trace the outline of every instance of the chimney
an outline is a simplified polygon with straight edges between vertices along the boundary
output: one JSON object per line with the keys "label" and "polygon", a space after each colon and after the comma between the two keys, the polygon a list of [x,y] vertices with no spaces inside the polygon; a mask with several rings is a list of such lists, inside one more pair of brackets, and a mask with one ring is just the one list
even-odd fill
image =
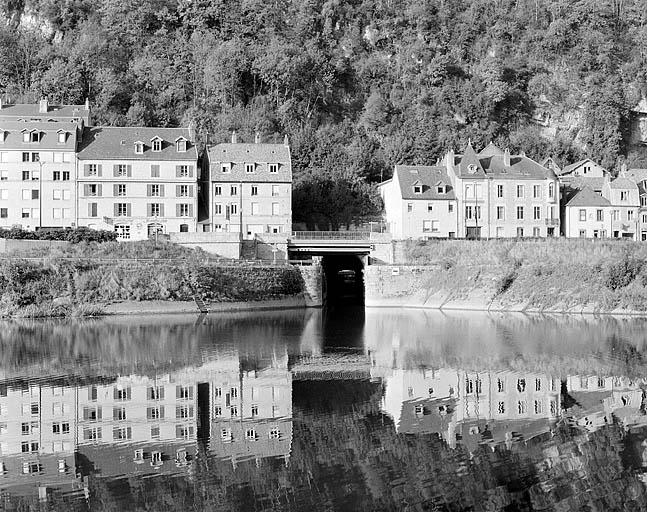
{"label": "chimney", "polygon": [[448,174],[449,173],[453,172],[453,169],[455,161],[455,155],[454,153],[453,148],[449,150],[445,156],[445,163],[447,170]]}
{"label": "chimney", "polygon": [[260,132],[257,131],[255,134],[255,144],[259,144],[261,141],[261,136]]}
{"label": "chimney", "polygon": [[284,138],[284,143],[283,143],[285,147],[289,147],[289,140],[287,134],[286,134]]}
{"label": "chimney", "polygon": [[1,110],[3,106],[3,102],[1,97],[0,99],[0,110]]}
{"label": "chimney", "polygon": [[626,177],[627,170],[627,166],[626,162],[623,162],[621,165],[620,176],[622,177]]}
{"label": "chimney", "polygon": [[510,167],[510,153],[508,149],[506,148],[504,152],[503,158],[503,162],[505,167]]}
{"label": "chimney", "polygon": [[235,131],[236,130],[232,131],[231,139],[231,143],[234,144],[238,143],[237,142],[237,135]]}
{"label": "chimney", "polygon": [[45,99],[41,99],[39,103],[39,113],[47,113],[48,111],[48,101],[45,97]]}
{"label": "chimney", "polygon": [[88,111],[90,110],[89,100],[86,96],[85,103],[85,110]]}

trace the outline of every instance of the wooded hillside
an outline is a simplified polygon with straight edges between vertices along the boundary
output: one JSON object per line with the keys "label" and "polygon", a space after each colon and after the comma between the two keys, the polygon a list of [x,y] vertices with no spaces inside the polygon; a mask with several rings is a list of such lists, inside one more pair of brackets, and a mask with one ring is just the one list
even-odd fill
{"label": "wooded hillside", "polygon": [[282,141],[284,133],[290,137],[295,174],[294,210],[301,219],[335,226],[359,215],[376,213],[380,203],[371,184],[390,176],[394,163],[432,163],[450,147],[460,150],[470,138],[477,148],[491,141],[539,160],[551,154],[564,166],[585,153],[611,169],[624,157],[642,157],[630,143],[632,112],[645,90],[647,67],[647,3],[636,0],[37,0],[0,0],[7,21],[0,29],[0,91],[13,102],[33,102],[46,95],[51,102],[82,103],[88,96],[96,124],[178,126],[194,121],[201,141],[225,141],[234,128],[242,141],[251,141],[258,129],[266,140]]}

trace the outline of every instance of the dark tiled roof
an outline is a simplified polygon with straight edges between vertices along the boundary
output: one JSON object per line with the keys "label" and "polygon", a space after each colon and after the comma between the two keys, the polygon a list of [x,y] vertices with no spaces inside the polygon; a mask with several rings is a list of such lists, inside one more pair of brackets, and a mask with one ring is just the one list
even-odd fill
{"label": "dark tiled roof", "polygon": [[[451,200],[455,199],[455,193],[448,176],[445,167],[437,166],[404,166],[398,165],[395,169],[403,199],[442,200]],[[414,183],[419,182],[422,186],[422,193],[414,193]],[[437,188],[440,185],[444,185],[447,193],[438,193]]]}
{"label": "dark tiled roof", "polygon": [[559,173],[560,176],[568,174],[572,172],[572,171],[588,162],[592,164],[597,166],[599,164],[597,164],[592,160],[588,158],[581,160],[572,164],[565,166]]}
{"label": "dark tiled roof", "polygon": [[491,141],[484,149],[479,152],[479,157],[483,158],[484,157],[499,156],[503,156],[505,152],[493,143]]}
{"label": "dark tiled roof", "polygon": [[463,155],[458,155],[455,161],[457,175],[461,177],[469,176],[470,177],[485,177],[485,171],[478,156],[469,142]]}
{"label": "dark tiled roof", "polygon": [[457,175],[462,178],[481,178],[494,177],[498,179],[525,180],[534,180],[555,178],[555,173],[524,155],[509,155],[509,165],[505,164],[507,152],[502,150],[491,143],[478,156],[469,143],[463,155],[457,155],[454,160]]}
{"label": "dark tiled roof", "polygon": [[609,183],[611,189],[637,189],[636,183],[628,178],[623,177],[619,177]]}
{"label": "dark tiled roof", "polygon": [[[120,160],[197,160],[197,150],[190,140],[189,130],[185,128],[159,128],[137,127],[86,127],[83,131],[82,139],[79,145],[78,159],[83,160],[97,160],[101,159]],[[176,152],[176,140],[180,137],[187,139],[187,152]],[[163,140],[161,152],[152,152],[151,140],[157,136]],[[135,153],[135,141],[140,141],[144,143],[144,151],[141,155]]]}
{"label": "dark tiled roof", "polygon": [[611,203],[608,200],[601,196],[589,187],[585,187],[582,189],[570,199],[566,205],[575,207],[580,206],[610,206]]}
{"label": "dark tiled roof", "polygon": [[585,187],[588,187],[596,191],[601,191],[605,180],[605,178],[599,177],[587,177],[573,176],[571,177],[560,177],[560,181],[562,185],[567,187],[573,189],[579,190]]}
{"label": "dark tiled roof", "polygon": [[40,104],[4,104],[0,110],[0,118],[21,118],[25,120],[38,119],[51,119],[55,120],[58,118],[83,118],[89,116],[89,111],[85,109],[85,105],[49,105],[47,112],[40,112]]}
{"label": "dark tiled roof", "polygon": [[[0,120],[0,131],[5,132],[5,139],[4,143],[0,143],[0,149],[4,148],[11,149],[23,149],[26,151],[55,150],[76,150],[77,132],[77,125],[72,123],[59,123],[51,122],[29,123],[14,121],[4,121]],[[36,131],[40,133],[39,143],[23,142],[23,131]],[[62,130],[68,133],[65,143],[58,143],[58,132]]]}
{"label": "dark tiled roof", "polygon": [[[233,182],[255,182],[259,181],[292,182],[291,158],[289,148],[283,144],[251,143],[223,143],[208,148],[208,155],[212,181]],[[229,163],[232,171],[223,174],[220,169],[220,163]],[[269,174],[269,164],[279,164],[278,172]],[[253,173],[247,173],[244,165],[252,163],[256,165]]]}

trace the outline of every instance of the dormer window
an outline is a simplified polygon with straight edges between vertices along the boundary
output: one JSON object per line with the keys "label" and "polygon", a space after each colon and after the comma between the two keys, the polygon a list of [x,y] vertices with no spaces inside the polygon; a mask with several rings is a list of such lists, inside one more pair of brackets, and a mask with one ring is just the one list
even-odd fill
{"label": "dormer window", "polygon": [[58,131],[57,134],[57,142],[61,144],[66,142],[67,134],[65,131]]}
{"label": "dormer window", "polygon": [[251,163],[246,163],[245,166],[245,171],[247,174],[254,173],[255,168],[255,164]]}
{"label": "dormer window", "polygon": [[186,152],[187,148],[187,141],[185,138],[181,137],[177,139],[176,140],[176,151],[179,152]]}
{"label": "dormer window", "polygon": [[478,169],[476,165],[472,164],[470,164],[467,169],[468,171],[468,173],[472,174],[476,173]]}
{"label": "dormer window", "polygon": [[423,193],[422,192],[422,185],[414,185],[414,193],[419,194]]}
{"label": "dormer window", "polygon": [[163,140],[158,137],[153,137],[155,138],[151,139],[152,149],[153,152],[161,152],[162,150],[162,141]]}
{"label": "dormer window", "polygon": [[437,193],[440,194],[444,194],[445,192],[445,186],[443,185],[438,185],[437,188]]}
{"label": "dormer window", "polygon": [[220,166],[221,172],[224,173],[230,173],[231,171],[231,164],[229,163],[221,163]]}
{"label": "dormer window", "polygon": [[275,174],[278,173],[278,164],[274,163],[270,163],[272,164],[269,164],[269,173]]}
{"label": "dormer window", "polygon": [[23,131],[23,142],[28,143],[39,142],[39,132],[34,130],[35,131]]}
{"label": "dormer window", "polygon": [[620,200],[624,202],[626,202],[628,199],[628,191],[620,191]]}
{"label": "dormer window", "polygon": [[139,141],[137,141],[134,143],[135,147],[135,154],[143,154],[144,150],[144,146],[143,142]]}

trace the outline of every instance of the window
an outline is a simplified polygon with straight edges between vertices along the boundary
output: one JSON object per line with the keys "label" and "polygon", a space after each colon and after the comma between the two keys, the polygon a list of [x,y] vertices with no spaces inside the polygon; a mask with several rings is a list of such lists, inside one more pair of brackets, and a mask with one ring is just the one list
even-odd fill
{"label": "window", "polygon": [[194,410],[193,407],[187,406],[177,406],[176,409],[176,418],[179,419],[185,419],[192,418],[194,414]]}
{"label": "window", "polygon": [[274,163],[275,164],[269,164],[269,173],[276,174],[274,173],[278,173],[278,164]]}
{"label": "window", "polygon": [[30,441],[26,441],[21,443],[21,449],[22,453],[29,453],[38,452],[39,444],[38,442],[34,441],[28,442]]}
{"label": "window", "polygon": [[236,215],[238,212],[238,205],[235,203],[231,203],[229,206],[229,211],[230,215]]}
{"label": "window", "polygon": [[427,211],[430,212],[434,211],[433,210],[433,205],[432,203],[428,203],[427,207]]}
{"label": "window", "polygon": [[236,185],[232,185],[230,188],[230,194],[231,196],[235,196],[237,195],[237,191],[238,189]]}
{"label": "window", "polygon": [[160,427],[156,425],[157,426],[151,426],[151,431],[150,435],[152,439],[155,439],[160,437]]}
{"label": "window", "polygon": [[258,186],[256,185],[252,185],[251,188],[251,196],[258,196]]}
{"label": "window", "polygon": [[504,220],[505,218],[505,208],[502,206],[497,206],[496,214],[497,216],[497,220]]}
{"label": "window", "polygon": [[124,440],[131,439],[132,435],[132,431],[131,427],[114,427],[113,430],[113,439],[116,440]]}
{"label": "window", "polygon": [[505,402],[501,401],[498,401],[498,414],[504,414],[505,412]]}
{"label": "window", "polygon": [[219,417],[223,416],[222,415],[222,408],[221,406],[218,406],[214,407],[214,416]]}
{"label": "window", "polygon": [[541,391],[542,387],[542,383],[541,378],[536,378],[535,381],[535,391]]}
{"label": "window", "polygon": [[466,206],[465,209],[465,215],[466,219],[472,219],[473,217],[473,207],[471,206]]}
{"label": "window", "polygon": [[628,210],[627,213],[627,220],[629,221],[633,221],[634,219],[634,211],[632,210]]}
{"label": "window", "polygon": [[63,171],[62,174],[62,181],[70,181],[70,171]]}
{"label": "window", "polygon": [[555,194],[555,185],[552,181],[550,184],[549,182],[548,193],[549,199],[550,199],[554,198]]}
{"label": "window", "polygon": [[443,194],[445,193],[445,189],[444,185],[439,185],[441,186],[437,186],[437,193],[439,194]]}
{"label": "window", "polygon": [[628,200],[628,191],[621,191],[620,194],[620,200],[624,202]]}
{"label": "window", "polygon": [[517,391],[520,392],[525,392],[526,386],[526,380],[524,379],[518,379],[517,382]]}
{"label": "window", "polygon": [[6,208],[0,208],[0,218],[8,218],[8,209]]}
{"label": "window", "polygon": [[251,163],[246,163],[245,166],[245,171],[247,174],[254,173],[255,168],[255,164]]}
{"label": "window", "polygon": [[52,180],[55,181],[60,181],[61,177],[61,172],[59,171],[53,171],[52,176]]}
{"label": "window", "polygon": [[537,206],[534,206],[533,209],[533,219],[535,220],[539,220],[541,216],[541,207]]}
{"label": "window", "polygon": [[181,217],[186,217],[190,216],[190,206],[189,204],[181,203],[182,204],[178,204],[178,216]]}
{"label": "window", "polygon": [[579,237],[582,238],[586,238],[586,230],[579,230]]}
{"label": "window", "polygon": [[31,212],[32,211],[28,208],[23,208],[21,211],[21,218],[30,218]]}
{"label": "window", "polygon": [[417,194],[421,194],[422,192],[422,186],[420,185],[414,185],[414,193]]}
{"label": "window", "polygon": [[230,413],[231,417],[237,417],[238,415],[238,407],[234,405],[230,406]]}
{"label": "window", "polygon": [[22,181],[28,181],[30,179],[30,175],[29,171],[22,171]]}
{"label": "window", "polygon": [[88,206],[88,216],[91,217],[97,217],[98,215],[98,203],[89,203]]}
{"label": "window", "polygon": [[116,216],[127,216],[128,214],[128,204],[126,203],[116,203]]}
{"label": "window", "polygon": [[501,378],[498,378],[497,381],[497,392],[501,393],[505,392],[505,380]]}
{"label": "window", "polygon": [[37,462],[24,462],[22,465],[22,470],[23,474],[33,474],[38,473],[41,471],[41,467],[39,463]]}
{"label": "window", "polygon": [[1,170],[0,173],[0,181],[7,181],[8,179],[8,171],[6,170]]}
{"label": "window", "polygon": [[221,429],[221,439],[224,441],[231,441],[232,439],[232,434],[231,429]]}
{"label": "window", "polygon": [[190,196],[189,191],[189,185],[179,185],[178,194],[179,197],[188,197]]}
{"label": "window", "polygon": [[97,407],[91,406],[93,407],[83,407],[83,419],[90,421],[99,421],[102,417],[102,407]]}
{"label": "window", "polygon": [[222,194],[222,186],[220,185],[215,185],[214,188],[214,195],[217,196],[221,196]]}
{"label": "window", "polygon": [[214,206],[214,215],[223,215],[222,204],[218,203],[215,203]]}
{"label": "window", "polygon": [[524,400],[519,400],[518,403],[518,413],[521,414],[525,414],[527,411],[527,402]]}
{"label": "window", "polygon": [[524,228],[522,227],[517,227],[516,234],[517,237],[523,237],[524,235]]}
{"label": "window", "polygon": [[231,164],[229,163],[221,163],[220,167],[222,173],[230,173],[231,171]]}
{"label": "window", "polygon": [[615,221],[619,221],[620,219],[620,210],[615,209],[612,213],[612,220]]}
{"label": "window", "polygon": [[177,176],[180,177],[188,177],[190,176],[189,167],[188,165],[181,165],[177,166]]}
{"label": "window", "polygon": [[540,400],[534,400],[534,413],[537,414],[541,414],[543,411],[543,402]]}
{"label": "window", "polygon": [[431,220],[423,220],[423,226],[422,231],[425,232],[431,232],[432,227]]}
{"label": "window", "polygon": [[258,215],[259,213],[259,203],[255,202],[254,202],[252,203],[251,204],[251,215]]}
{"label": "window", "polygon": [[150,206],[150,215],[148,216],[156,217],[161,216],[161,204],[159,203],[151,203]]}
{"label": "window", "polygon": [[158,451],[153,451],[151,454],[151,463],[150,461],[151,466],[158,466],[163,464],[163,460],[162,453]]}
{"label": "window", "polygon": [[235,398],[234,399],[238,398],[238,389],[232,387],[230,390],[230,394],[231,398]]}
{"label": "window", "polygon": [[144,150],[144,146],[143,143],[138,141],[139,142],[135,142],[135,153],[138,154],[143,154]]}
{"label": "window", "polygon": [[413,208],[413,207],[412,203],[408,203],[407,206],[407,212],[410,213],[412,212]]}
{"label": "window", "polygon": [[280,437],[280,431],[278,427],[272,427],[269,432],[269,439],[274,440],[279,439]]}
{"label": "window", "polygon": [[454,211],[454,207],[453,203],[448,203],[448,212],[451,213]]}
{"label": "window", "polygon": [[194,427],[190,425],[176,425],[176,439],[189,439],[193,438],[194,434]]}
{"label": "window", "polygon": [[156,152],[160,152],[162,149],[162,143],[161,139],[157,138],[153,138],[155,139],[152,139],[152,151]]}
{"label": "window", "polygon": [[504,187],[502,184],[498,184],[500,185],[497,185],[497,197],[499,198],[503,198],[504,191]]}
{"label": "window", "polygon": [[179,399],[193,399],[193,387],[189,386],[176,386],[176,398]]}
{"label": "window", "polygon": [[251,408],[251,413],[252,417],[254,417],[258,416],[258,406],[256,405],[252,405]]}
{"label": "window", "polygon": [[524,196],[524,185],[517,185],[516,188],[516,197],[519,198],[523,198]]}
{"label": "window", "polygon": [[128,174],[128,166],[124,164],[116,164],[114,170],[114,176],[117,177],[126,177]]}
{"label": "window", "polygon": [[113,408],[113,420],[117,421],[121,421],[126,420],[126,409],[122,407],[117,407]]}
{"label": "window", "polygon": [[154,185],[149,185],[150,189],[149,188],[150,196],[153,197],[160,197],[160,185],[158,184],[152,184]]}
{"label": "window", "polygon": [[28,152],[22,152],[22,162],[29,162],[30,160],[30,153]]}
{"label": "window", "polygon": [[113,396],[114,400],[123,401],[132,399],[131,398],[131,388],[129,387],[116,387],[114,388],[113,389]]}
{"label": "window", "polygon": [[98,194],[98,185],[96,184],[90,184],[86,185],[87,189],[86,190],[86,196],[97,196]]}
{"label": "window", "polygon": [[533,198],[539,198],[541,195],[541,186],[539,185],[533,185]]}
{"label": "window", "polygon": [[604,219],[603,214],[603,210],[601,209],[597,209],[596,212],[596,220],[599,221],[603,221]]}
{"label": "window", "polygon": [[97,176],[98,174],[98,168],[97,164],[89,164],[87,165],[86,166],[86,173],[85,171],[86,176]]}
{"label": "window", "polygon": [[533,227],[533,237],[540,237],[540,228],[538,227]]}
{"label": "window", "polygon": [[151,177],[160,177],[160,165],[156,164],[152,164],[151,167]]}
{"label": "window", "polygon": [[187,141],[181,138],[176,141],[176,151],[179,152],[186,152],[187,148]]}
{"label": "window", "polygon": [[272,215],[279,215],[280,213],[280,207],[279,203],[272,203]]}
{"label": "window", "polygon": [[279,196],[279,185],[272,185],[272,196],[274,197]]}
{"label": "window", "polygon": [[586,210],[584,209],[580,209],[579,212],[579,220],[582,221],[586,221]]}
{"label": "window", "polygon": [[516,213],[517,214],[516,216],[517,220],[523,220],[524,216],[524,207],[522,206],[517,206]]}
{"label": "window", "polygon": [[39,162],[40,160],[39,155],[40,154],[36,152],[32,152],[31,155],[31,161],[34,162]]}

